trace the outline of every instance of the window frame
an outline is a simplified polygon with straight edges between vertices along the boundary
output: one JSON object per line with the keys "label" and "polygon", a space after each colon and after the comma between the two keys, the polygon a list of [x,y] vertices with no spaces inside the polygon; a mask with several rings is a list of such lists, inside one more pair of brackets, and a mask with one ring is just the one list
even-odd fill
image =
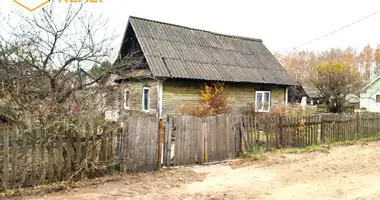
{"label": "window frame", "polygon": [[[148,87],[143,87],[142,92],[142,111],[145,112],[149,112],[150,108],[150,88]],[[143,91],[148,90],[148,94],[147,101],[148,101],[147,106],[148,107],[146,111],[144,108],[145,92]]]}
{"label": "window frame", "polygon": [[[255,91],[255,111],[258,112],[270,112],[271,108],[271,91]],[[269,97],[268,110],[264,110],[264,106],[263,109],[259,110],[258,109],[257,102],[258,104],[257,97],[260,92],[262,95],[262,102],[264,102],[266,92],[267,93],[269,94]]]}
{"label": "window frame", "polygon": [[[129,89],[125,89],[124,92],[124,103],[123,103],[124,105],[124,109],[129,110],[130,110],[130,90]],[[126,92],[128,92],[128,102],[126,99],[126,95],[127,97]]]}

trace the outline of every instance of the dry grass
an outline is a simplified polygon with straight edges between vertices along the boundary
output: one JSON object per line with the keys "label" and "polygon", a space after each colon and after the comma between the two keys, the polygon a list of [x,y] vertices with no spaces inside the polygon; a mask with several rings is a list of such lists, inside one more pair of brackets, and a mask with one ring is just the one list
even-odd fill
{"label": "dry grass", "polygon": [[232,161],[227,164],[234,168],[238,168],[252,165],[261,163],[262,161],[266,161],[272,159],[272,157],[281,157],[282,154],[299,154],[316,152],[325,153],[330,153],[330,148],[338,146],[348,146],[361,144],[364,145],[371,141],[376,141],[380,140],[380,134],[377,135],[356,140],[350,140],[337,142],[333,142],[325,144],[316,145],[308,146],[301,148],[295,148],[281,149],[266,153],[260,152],[249,153],[245,153],[240,156],[241,159]]}
{"label": "dry grass", "polygon": [[71,183],[63,182],[45,185],[41,185],[31,188],[23,188],[8,190],[6,192],[0,193],[0,198],[5,197],[17,199],[18,197],[22,197],[36,195],[43,195],[58,192],[65,192],[65,193],[78,190],[81,188],[96,188],[108,184],[117,184],[117,182],[125,183],[127,185],[140,184],[148,180],[152,183],[156,181],[171,180],[175,181],[167,181],[174,184],[173,187],[179,184],[176,182],[185,182],[200,181],[204,179],[204,174],[199,174],[192,171],[187,170],[175,169],[165,169],[165,170],[143,173],[134,173],[130,174],[122,173],[94,179],[87,179],[80,181]]}

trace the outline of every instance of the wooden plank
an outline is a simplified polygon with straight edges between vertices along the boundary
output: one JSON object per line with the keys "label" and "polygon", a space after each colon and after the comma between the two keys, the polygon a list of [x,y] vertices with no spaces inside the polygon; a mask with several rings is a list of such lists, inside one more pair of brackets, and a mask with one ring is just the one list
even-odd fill
{"label": "wooden plank", "polygon": [[202,124],[200,137],[199,138],[200,155],[200,163],[202,166],[205,162],[205,158],[207,153],[206,154],[205,148],[206,150],[206,144],[207,146],[206,141],[207,141],[206,138],[205,139],[207,125],[206,122],[203,122]]}
{"label": "wooden plank", "polygon": [[[232,153],[232,135],[232,131],[230,126],[231,122],[231,116],[229,115],[225,115],[225,130],[224,130],[226,134],[226,158],[231,158],[233,154]],[[251,136],[251,147],[252,145],[252,134]]]}
{"label": "wooden plank", "polygon": [[189,119],[190,121],[190,116],[184,116],[183,121],[184,119],[183,123],[184,127],[183,132],[183,143],[184,147],[183,152],[184,152],[183,157],[183,165],[187,165],[190,164],[189,159],[190,161],[191,153],[190,144],[191,140],[190,129],[190,124]]}
{"label": "wooden plank", "polygon": [[105,128],[106,127],[102,126],[99,128],[101,129],[100,134],[101,132],[101,137],[100,150],[99,161],[104,162],[106,161],[107,155],[107,147],[106,136],[104,130],[105,132]]}
{"label": "wooden plank", "polygon": [[167,121],[167,126],[166,126],[168,130],[168,140],[167,157],[167,162],[166,166],[169,167],[171,166],[172,147],[172,133],[173,123],[173,119],[171,116]]}
{"label": "wooden plank", "polygon": [[173,116],[172,119],[171,123],[172,125],[172,136],[174,136],[174,149],[173,162],[173,166],[177,166],[178,161],[178,157],[179,153],[178,154],[179,148],[178,130],[178,120],[177,116]]}
{"label": "wooden plank", "polygon": [[[85,137],[85,141],[83,153],[82,160],[86,159],[90,156],[89,153],[90,138],[90,134],[91,130],[90,131],[90,126],[87,122],[84,126]],[[87,172],[88,174],[88,166],[85,167]],[[116,161],[116,156],[115,158],[115,163]]]}
{"label": "wooden plank", "polygon": [[321,143],[325,143],[324,136],[325,133],[324,128],[325,130],[324,123],[324,115],[322,115],[324,114],[320,115],[320,119],[321,123],[320,128],[320,141]]}
{"label": "wooden plank", "polygon": [[175,134],[175,159],[174,157],[175,162],[175,166],[178,166],[182,164],[181,162],[182,152],[183,145],[182,144],[182,120],[181,116],[176,116],[174,120],[175,126],[176,127]]}
{"label": "wooden plank", "polygon": [[277,146],[278,148],[282,148],[284,144],[284,137],[283,122],[284,120],[282,116],[279,116],[279,126],[278,124],[279,128],[279,141]]}
{"label": "wooden plank", "polygon": [[[120,171],[122,172],[126,172],[127,170],[127,163],[125,158],[127,146],[127,135],[129,122],[128,121],[124,121],[123,132],[122,130],[121,137],[121,147],[119,158],[120,156]],[[91,135],[93,135],[92,133]],[[90,129],[91,131],[91,128]]]}
{"label": "wooden plank", "polygon": [[40,183],[43,183],[45,181],[46,175],[47,174],[46,171],[45,154],[45,129],[41,129],[40,134],[40,166]]}
{"label": "wooden plank", "polygon": [[164,137],[163,154],[163,166],[167,166],[170,167],[167,165],[168,161],[168,153],[169,145],[168,147],[169,140],[168,142],[169,134],[169,124],[168,119],[165,119],[163,123],[164,123]]}
{"label": "wooden plank", "polygon": [[188,150],[186,142],[187,142],[186,138],[187,124],[187,117],[189,116],[184,116],[182,117],[181,118],[181,125],[182,123],[181,130],[181,152],[182,152],[180,160],[181,165],[186,165],[186,161],[188,154]]}
{"label": "wooden plank", "polygon": [[247,133],[247,141],[249,146],[248,147],[250,150],[251,144],[251,131],[250,127],[248,123],[250,120],[250,115],[247,115],[245,119],[244,126],[246,127]]}
{"label": "wooden plank", "polygon": [[208,133],[209,119],[206,119],[206,123],[203,124],[204,138],[204,163],[207,163],[209,160],[209,152],[208,137]]}
{"label": "wooden plank", "polygon": [[306,146],[307,146],[311,145],[312,141],[311,140],[312,136],[311,138],[312,135],[311,134],[312,127],[311,122],[311,117],[310,115],[306,115],[305,117],[306,121]]}
{"label": "wooden plank", "polygon": [[159,121],[159,125],[158,140],[158,153],[157,151],[158,157],[157,168],[160,169],[161,167],[162,154],[163,150],[162,149],[164,134],[164,122],[161,118]]}
{"label": "wooden plank", "polygon": [[70,126],[67,132],[67,139],[66,143],[67,155],[67,175],[70,176],[71,176],[72,170],[72,152],[73,154],[72,145],[72,131]]}
{"label": "wooden plank", "polygon": [[53,149],[54,151],[53,141],[49,141],[47,148],[48,146],[48,173],[49,181],[50,183],[54,182],[54,153]]}
{"label": "wooden plank", "polygon": [[319,124],[320,120],[320,115],[316,115],[314,116],[315,120],[314,123],[315,121],[314,128],[314,144],[317,145],[318,143],[319,128],[320,124],[319,126],[320,122]]}
{"label": "wooden plank", "polygon": [[81,163],[81,154],[82,156],[81,151],[81,131],[79,130],[77,130],[75,134],[76,138],[75,145],[75,170],[79,170]]}
{"label": "wooden plank", "polygon": [[[31,146],[32,153],[31,151],[32,165],[31,182],[32,186],[33,185],[37,184],[37,151],[36,153],[37,147],[37,131],[36,129],[32,129],[31,131],[32,135],[32,148]],[[25,153],[28,151],[26,142],[23,144],[25,144],[23,152]],[[27,138],[28,136],[28,134],[27,134],[23,137]],[[23,159],[27,159],[27,154],[26,156],[25,154],[26,158]],[[27,171],[26,168],[25,170]]]}
{"label": "wooden plank", "polygon": [[182,137],[183,137],[183,117],[181,116],[177,116],[176,121],[176,129],[177,127],[175,139],[176,141],[176,154],[177,152],[176,159],[176,165],[178,166],[183,164],[183,146],[184,146]]}
{"label": "wooden plank", "polygon": [[14,138],[12,148],[12,165],[11,169],[12,173],[11,178],[11,183],[13,187],[16,187],[17,168],[18,146],[18,140],[19,130],[17,126],[15,126]]}
{"label": "wooden plank", "polygon": [[[261,149],[259,142],[260,142],[260,129],[258,125],[260,121],[260,120],[259,116],[255,116],[255,126],[257,137],[257,141],[254,142],[257,144],[257,149],[259,153]],[[241,142],[240,144],[242,144]]]}
{"label": "wooden plank", "polygon": [[[249,151],[248,147],[248,143],[246,138],[246,134],[244,133],[246,133],[245,129],[243,125],[244,121],[245,121],[244,118],[243,119],[240,123],[240,129],[242,140],[243,138],[245,152],[248,152]],[[268,137],[267,138],[268,140]]]}
{"label": "wooden plank", "polygon": [[3,162],[4,160],[3,178],[3,185],[5,189],[9,189],[10,188],[9,185],[9,127],[7,127],[3,129],[3,132],[4,148]]}
{"label": "wooden plank", "polygon": [[58,138],[57,147],[58,154],[57,155],[57,165],[58,169],[57,172],[58,180],[62,181],[63,179],[63,140],[61,135],[58,135],[57,138]]}

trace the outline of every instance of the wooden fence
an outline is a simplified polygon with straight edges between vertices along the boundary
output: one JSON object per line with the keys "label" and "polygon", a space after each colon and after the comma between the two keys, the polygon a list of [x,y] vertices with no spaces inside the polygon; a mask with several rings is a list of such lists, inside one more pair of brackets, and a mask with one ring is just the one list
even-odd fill
{"label": "wooden fence", "polygon": [[115,125],[103,124],[96,126],[92,123],[64,126],[56,124],[46,128],[35,128],[31,130],[27,130],[14,126],[0,127],[0,189],[15,187],[26,187],[39,184],[76,178],[98,176],[108,172],[117,171],[127,172],[134,171],[156,170],[163,166],[174,166],[200,164],[237,157],[243,152],[251,152],[268,150],[276,148],[303,147],[323,143],[357,139],[376,135],[380,133],[380,113],[324,114],[319,114],[303,116],[279,116],[268,113],[253,115],[220,115],[208,118],[199,118],[192,116],[169,116],[164,119],[142,115],[130,117],[123,122],[122,130]]}
{"label": "wooden fence", "polygon": [[23,130],[15,126],[8,126],[0,128],[0,191],[5,188],[28,187],[35,185],[65,180],[73,180],[88,177],[100,176],[106,173],[118,171],[135,171],[154,170],[158,168],[158,137],[159,119],[155,117],[138,116],[125,120],[125,125],[122,131],[113,124],[105,123],[97,126],[89,124],[76,125],[74,124],[54,124],[47,128],[35,128],[32,130]]}
{"label": "wooden fence", "polygon": [[0,149],[1,160],[0,171],[2,184],[0,188],[20,187],[21,186],[25,187],[39,184],[71,179],[80,173],[86,173],[89,177],[101,172],[96,167],[105,166],[112,168],[116,157],[115,146],[116,132],[111,127],[105,126],[94,127],[87,124],[79,126],[69,125],[65,127],[56,124],[48,128],[34,128],[27,131],[16,126],[2,127],[0,144],[4,147]]}
{"label": "wooden fence", "polygon": [[169,116],[166,122],[164,148],[163,153],[164,158],[163,166],[173,166],[197,164],[202,164],[206,162],[218,161],[239,156],[241,152],[251,152],[268,150],[276,148],[296,148],[314,145],[329,142],[333,142],[349,140],[354,140],[366,137],[374,136],[380,133],[380,113],[365,113],[325,114],[317,114],[302,116],[292,116],[288,115],[280,116],[267,113],[253,115],[241,115],[237,116],[223,115],[202,119],[191,116]]}

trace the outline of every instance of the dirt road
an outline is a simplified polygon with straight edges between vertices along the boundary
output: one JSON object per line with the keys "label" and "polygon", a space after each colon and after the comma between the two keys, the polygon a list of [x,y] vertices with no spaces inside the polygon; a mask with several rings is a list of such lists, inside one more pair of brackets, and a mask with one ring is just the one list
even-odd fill
{"label": "dirt road", "polygon": [[[189,168],[197,173],[186,173],[160,177],[154,176],[147,176],[135,183],[126,183],[125,180],[110,183],[92,188],[83,188],[67,193],[50,194],[45,196],[25,197],[25,199],[33,199],[37,200],[48,199],[56,200],[73,199],[91,200],[96,199],[172,199],[236,199],[293,200],[319,199],[359,200],[380,199],[380,142],[372,142],[367,144],[331,148],[328,153],[317,152],[298,154],[278,154],[270,155],[267,161],[246,167],[233,169],[226,165],[219,165]],[[204,178],[200,173],[207,173]]]}

